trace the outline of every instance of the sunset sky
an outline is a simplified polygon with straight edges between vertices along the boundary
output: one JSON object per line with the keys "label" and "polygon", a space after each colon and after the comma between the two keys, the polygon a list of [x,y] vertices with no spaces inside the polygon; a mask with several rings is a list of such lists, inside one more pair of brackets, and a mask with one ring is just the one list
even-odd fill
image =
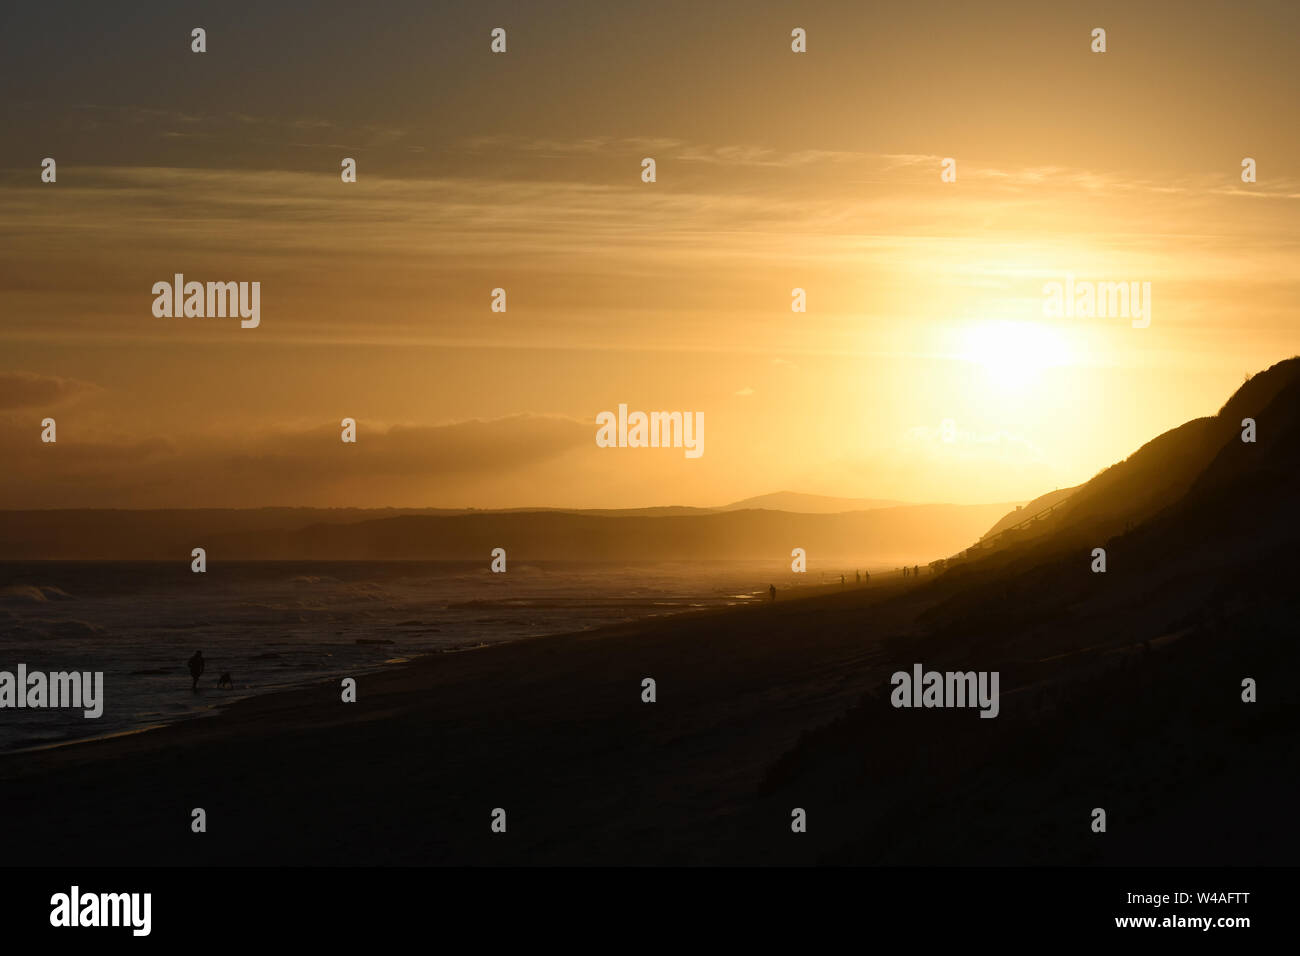
{"label": "sunset sky", "polygon": [[[1299,351],[1300,91],[1294,64],[1300,9],[1294,2],[1021,4],[809,2],[421,3],[9,4],[0,16],[0,242],[0,507],[430,506],[441,507],[713,505],[782,489],[841,496],[966,503],[1019,500],[1084,481],[1164,430],[1216,410],[1243,378]],[[261,281],[261,327],[218,318],[155,318],[151,286],[180,272],[189,280]],[[618,407],[704,412],[705,451],[597,448],[595,416]],[[1151,282],[1151,326],[1137,330],[1124,318],[1044,318],[1044,282],[1076,280]],[[358,444],[339,441],[341,418],[358,420]],[[58,420],[58,444],[40,443],[40,420]],[[490,30],[507,29],[508,53],[490,53]],[[207,29],[207,53],[190,53],[192,27]],[[340,182],[342,158],[357,159],[358,183]],[[490,312],[492,288],[507,289],[508,313]],[[791,53],[792,28],[807,29],[808,53]],[[1258,160],[1258,183],[1241,182],[1242,158]],[[1090,52],[1092,28],[1106,28],[1108,52]],[[957,182],[940,182],[941,158],[956,158]],[[44,157],[57,159],[57,184],[39,180]],[[641,158],[656,158],[657,183],[641,182]],[[807,290],[808,312],[791,312],[792,288]]]}

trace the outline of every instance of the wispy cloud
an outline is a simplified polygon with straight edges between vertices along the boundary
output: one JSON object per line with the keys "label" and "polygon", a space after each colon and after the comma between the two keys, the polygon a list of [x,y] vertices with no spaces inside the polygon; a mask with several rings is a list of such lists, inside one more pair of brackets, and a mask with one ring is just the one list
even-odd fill
{"label": "wispy cloud", "polygon": [[[814,288],[813,306],[796,328],[820,330],[820,349],[866,349],[837,316],[894,328],[909,320],[1037,307],[1044,279],[1065,274],[1158,280],[1165,320],[1178,314],[1175,299],[1206,302],[1198,286],[1216,280],[1223,296],[1255,287],[1256,320],[1277,324],[1300,279],[1292,202],[1281,193],[1254,196],[1243,216],[1244,197],[1207,177],[1171,183],[1115,183],[1056,167],[982,171],[963,164],[958,184],[939,184],[936,164],[923,181],[852,190],[808,164],[806,190],[791,190],[788,178],[751,164],[747,176],[729,176],[720,165],[707,177],[670,175],[649,186],[627,167],[618,184],[466,175],[423,179],[383,175],[362,163],[357,184],[341,184],[334,157],[317,172],[136,167],[61,168],[58,185],[33,190],[29,173],[0,175],[1,236],[13,251],[0,265],[0,305],[17,314],[35,307],[42,319],[7,324],[6,337],[159,333],[138,321],[141,290],[178,270],[262,279],[275,318],[257,332],[263,338],[345,325],[351,335],[429,333],[428,309],[479,311],[484,294],[506,275],[534,289],[523,299],[512,289],[511,313],[494,320],[493,332],[508,330],[513,344],[583,347],[634,336],[638,313],[656,325],[655,342],[676,347],[716,347],[736,339],[728,330],[709,340],[707,326],[673,297],[699,289],[717,297],[697,309],[754,309],[775,327],[764,347],[795,353],[807,345],[770,310],[795,285]],[[483,323],[462,321],[451,327],[450,340],[487,341]],[[798,163],[812,160],[741,151],[731,157],[742,164]],[[617,307],[625,332],[597,332],[602,313]],[[857,174],[854,165],[838,153],[826,162]],[[170,338],[195,333],[193,325],[174,324]],[[367,274],[364,297],[346,276]],[[370,304],[361,325],[355,315],[361,299]],[[79,211],[74,221],[61,214],[70,204]],[[575,146],[604,156],[591,142]]]}
{"label": "wispy cloud", "polygon": [[300,429],[266,428],[256,433],[142,437],[61,430],[58,445],[43,445],[34,424],[0,423],[0,446],[6,449],[7,465],[0,477],[0,498],[18,507],[75,506],[92,502],[102,506],[130,507],[183,505],[202,500],[209,503],[246,504],[250,496],[261,501],[331,503],[362,486],[383,490],[383,503],[399,500],[419,503],[439,500],[439,494],[460,490],[489,478],[516,481],[530,470],[581,448],[593,447],[593,426],[560,416],[518,415],[500,419],[464,421],[441,425],[385,425],[361,420],[356,444],[344,444],[335,423]]}
{"label": "wispy cloud", "polygon": [[52,408],[62,405],[99,390],[98,386],[84,381],[17,371],[0,371],[0,410],[24,408]]}

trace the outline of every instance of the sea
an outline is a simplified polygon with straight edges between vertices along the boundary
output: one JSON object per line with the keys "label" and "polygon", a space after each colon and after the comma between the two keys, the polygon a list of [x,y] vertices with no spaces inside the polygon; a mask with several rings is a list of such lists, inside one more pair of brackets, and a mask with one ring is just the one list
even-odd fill
{"label": "sea", "polygon": [[[187,562],[0,562],[0,671],[15,673],[20,662],[31,672],[104,672],[104,710],[98,719],[86,719],[80,710],[0,708],[0,753],[128,732],[205,715],[240,698],[400,664],[418,657],[677,613],[762,600],[779,570],[771,565],[700,562],[610,565],[555,562],[509,564],[506,573],[492,573],[485,562],[236,562],[210,565],[206,572],[194,573]],[[186,661],[199,649],[208,663],[195,693]],[[229,672],[234,689],[217,688],[218,677]]]}

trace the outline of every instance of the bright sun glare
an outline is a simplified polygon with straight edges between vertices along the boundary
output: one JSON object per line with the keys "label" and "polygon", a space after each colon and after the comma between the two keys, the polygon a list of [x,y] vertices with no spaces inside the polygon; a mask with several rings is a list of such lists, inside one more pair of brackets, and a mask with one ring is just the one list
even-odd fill
{"label": "bright sun glare", "polygon": [[1049,326],[1031,322],[988,320],[975,322],[961,334],[961,357],[984,367],[994,383],[1003,388],[1019,390],[1036,381],[1046,369],[1072,363],[1072,348],[1063,333]]}

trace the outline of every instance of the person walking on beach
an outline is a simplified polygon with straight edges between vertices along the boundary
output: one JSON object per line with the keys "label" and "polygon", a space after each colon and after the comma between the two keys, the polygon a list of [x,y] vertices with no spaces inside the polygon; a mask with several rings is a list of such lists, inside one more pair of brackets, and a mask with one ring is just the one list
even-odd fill
{"label": "person walking on beach", "polygon": [[855,584],[860,586],[861,582],[861,573],[855,570]]}
{"label": "person walking on beach", "polygon": [[843,587],[845,584],[845,575],[841,574],[841,586]]}
{"label": "person walking on beach", "polygon": [[204,670],[205,662],[200,649],[189,659],[188,666],[193,679],[192,689],[197,691],[197,683]]}
{"label": "person walking on beach", "polygon": [[770,600],[774,601],[776,594],[776,589],[774,585],[770,585],[769,588]]}
{"label": "person walking on beach", "polygon": [[918,566],[914,566],[913,571],[913,577],[915,578],[919,577],[919,564]]}

